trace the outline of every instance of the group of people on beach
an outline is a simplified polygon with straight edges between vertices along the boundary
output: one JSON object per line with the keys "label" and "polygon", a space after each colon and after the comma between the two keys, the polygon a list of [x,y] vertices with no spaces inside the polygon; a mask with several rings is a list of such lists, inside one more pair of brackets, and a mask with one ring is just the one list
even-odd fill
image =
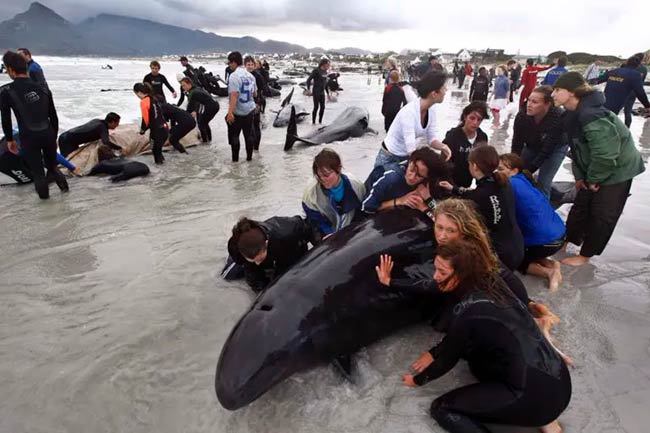
{"label": "group of people on beach", "polygon": [[[499,155],[479,126],[492,112],[484,100],[472,100],[461,112],[458,126],[449,130],[442,141],[435,134],[435,105],[445,100],[449,76],[436,68],[424,74],[417,84],[418,99],[400,106],[391,116],[386,135],[378,151],[374,168],[363,183],[344,169],[341,157],[329,147],[316,154],[312,168],[314,180],[305,190],[301,202],[306,217],[273,217],[262,222],[243,217],[234,227],[227,247],[233,262],[240,265],[251,288],[262,291],[300,259],[312,245],[317,245],[340,230],[375,213],[415,209],[431,217],[436,248],[433,279],[424,281],[391,281],[392,257],[383,255],[376,266],[378,282],[386,286],[407,285],[440,297],[445,306],[432,320],[448,336],[412,364],[413,373],[402,376],[405,386],[418,386],[443,375],[464,357],[479,382],[447,393],[433,401],[430,414],[449,432],[488,432],[483,423],[501,423],[541,427],[543,432],[560,432],[557,416],[567,407],[571,393],[570,375],[566,367],[573,361],[553,345],[549,328],[560,320],[545,306],[532,300],[514,271],[547,279],[550,291],[557,291],[561,283],[561,263],[577,267],[602,253],[612,235],[628,197],[633,178],[646,169],[628,128],[607,105],[603,93],[591,87],[579,72],[565,72],[554,78],[552,84],[533,87],[516,117],[510,153]],[[565,225],[549,202],[552,180],[570,148],[577,193]],[[582,247],[579,252],[556,262],[552,257],[571,243]],[[398,72],[389,70],[388,93],[399,84]]]}
{"label": "group of people on beach", "polygon": [[[400,103],[385,110],[387,134],[377,150],[374,167],[363,182],[345,170],[338,152],[326,147],[313,158],[313,180],[304,190],[301,203],[305,216],[275,217],[262,221],[242,217],[234,227],[227,247],[233,264],[226,272],[238,267],[254,291],[264,290],[308,252],[310,243],[314,247],[345,228],[378,212],[399,212],[408,207],[430,219],[435,250],[433,278],[423,280],[396,280],[391,277],[394,261],[388,254],[377,258],[376,277],[379,285],[424,291],[439,300],[441,307],[431,319],[437,329],[447,334],[441,342],[419,356],[402,379],[406,386],[420,386],[445,374],[461,359],[466,359],[478,382],[446,393],[432,402],[431,416],[449,432],[487,432],[484,423],[500,423],[540,427],[544,433],[561,432],[557,419],[567,406],[571,397],[570,358],[553,344],[549,329],[560,320],[546,306],[531,299],[515,271],[545,278],[552,292],[561,286],[561,264],[551,257],[571,243],[582,247],[578,253],[564,258],[560,263],[578,267],[604,251],[627,201],[633,178],[646,169],[627,126],[620,120],[609,96],[591,87],[582,74],[568,71],[554,74],[551,83],[531,87],[515,120],[511,152],[499,155],[479,126],[496,111],[476,95],[483,92],[474,85],[470,102],[460,113],[458,125],[447,132],[443,140],[437,138],[435,105],[444,101],[450,77],[434,62],[415,85],[418,97],[410,103],[400,97],[399,70],[389,70],[384,104]],[[111,142],[108,130],[118,127],[120,118],[115,112],[58,136],[58,117],[41,68],[30,67],[23,53],[6,52],[2,60],[13,81],[0,91],[0,110],[7,149],[19,154],[12,125],[12,111],[18,121],[22,153],[34,175],[35,188],[41,198],[48,198],[50,180],[67,192],[66,177],[57,169],[57,145],[65,157],[86,141],[101,140],[109,161],[119,147]],[[162,146],[168,139],[178,152],[186,152],[179,140],[198,124],[202,140],[211,141],[210,121],[220,109],[216,102],[198,83],[186,58],[181,59],[186,74],[179,80],[184,97],[188,99],[187,111],[166,102],[163,86],[174,92],[154,60],[150,73],[133,87],[142,111],[142,133],[149,128],[155,163],[163,163]],[[264,107],[258,61],[235,52],[228,54],[228,135],[234,161],[239,161],[239,133],[244,132],[247,161],[259,147],[259,113]],[[569,149],[577,194],[565,224],[549,203],[552,181]],[[313,122],[322,118],[328,62],[321,62],[308,81],[314,100]],[[508,98],[513,85],[495,84]],[[636,88],[630,90],[646,105]],[[497,75],[506,77],[507,65]],[[625,69],[637,64],[630,58]],[[612,70],[607,77],[619,77]]]}

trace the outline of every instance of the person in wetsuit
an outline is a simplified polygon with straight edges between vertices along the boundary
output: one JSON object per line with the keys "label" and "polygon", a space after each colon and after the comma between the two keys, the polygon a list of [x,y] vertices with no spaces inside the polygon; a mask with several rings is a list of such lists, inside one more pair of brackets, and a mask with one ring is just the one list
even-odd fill
{"label": "person in wetsuit", "polygon": [[498,257],[504,262],[509,269],[514,270],[520,266],[524,256],[524,243],[522,234],[517,224],[513,191],[506,175],[496,171],[499,164],[499,156],[494,147],[485,145],[473,149],[468,155],[469,170],[476,182],[476,189],[468,189],[452,185],[447,182],[442,182],[441,186],[450,190],[455,194],[475,202],[483,218]]}
{"label": "person in wetsuit", "polygon": [[181,56],[179,60],[181,64],[185,69],[184,68],[183,74],[191,80],[194,85],[199,85],[196,69],[190,64],[187,57],[185,56]]}
{"label": "person in wetsuit", "polygon": [[163,115],[165,119],[170,125],[169,142],[179,153],[187,153],[186,149],[179,141],[196,127],[196,122],[190,113],[166,102],[161,104]]}
{"label": "person in wetsuit", "polygon": [[81,146],[86,143],[92,142],[101,139],[102,144],[114,150],[121,151],[122,149],[120,146],[110,141],[109,130],[113,130],[118,127],[121,119],[119,115],[113,112],[109,112],[104,119],[94,119],[84,124],[69,130],[61,134],[58,139],[58,144],[61,154],[66,157]]}
{"label": "person in wetsuit", "polygon": [[330,61],[326,57],[320,60],[318,68],[315,68],[309,76],[306,82],[307,91],[311,93],[313,100],[312,123],[316,124],[316,116],[318,112],[319,124],[321,124],[325,109],[325,93],[329,96],[330,92],[327,86],[327,72],[330,66]]}
{"label": "person in wetsuit", "polygon": [[148,128],[150,131],[150,137],[153,143],[152,148],[155,164],[164,164],[164,157],[162,152],[162,148],[166,141],[169,135],[167,125],[164,118],[161,105],[153,96],[153,92],[150,86],[144,83],[136,83],[133,88],[134,93],[140,98],[140,106],[142,118],[140,133],[142,136]]}
{"label": "person in wetsuit", "polygon": [[49,87],[45,78],[44,73],[42,67],[38,63],[33,60],[30,50],[26,48],[19,48],[17,51],[25,60],[27,63],[27,69],[29,78],[42,87],[51,93]]}
{"label": "person in wetsuit", "polygon": [[142,81],[151,85],[153,92],[153,96],[161,102],[167,102],[164,94],[163,84],[172,94],[173,98],[177,98],[176,92],[170,84],[165,76],[159,73],[161,67],[159,62],[154,60],[150,64],[151,73],[147,74]]}
{"label": "person in wetsuit", "polygon": [[264,79],[257,68],[257,61],[251,56],[246,56],[244,59],[244,64],[246,69],[255,79],[257,91],[254,97],[255,107],[253,114],[253,135],[254,133],[253,146],[253,150],[259,150],[259,146],[261,141],[261,116],[262,110],[266,103],[263,90],[265,86]]}
{"label": "person in wetsuit", "polygon": [[209,143],[212,139],[212,132],[209,123],[215,116],[219,110],[219,104],[204,89],[194,86],[192,81],[186,77],[181,80],[181,86],[188,98],[187,110],[196,121],[201,135],[201,139],[203,143]]}
{"label": "person in wetsuit", "polygon": [[[0,114],[2,118],[2,128],[5,135],[7,148],[14,154],[18,153],[17,146],[13,138],[13,130],[11,112],[15,115],[21,134],[22,148],[24,152],[23,158],[32,172],[36,191],[41,199],[49,199],[49,179],[54,180],[62,192],[68,192],[68,185],[64,175],[57,169],[57,151],[56,138],[58,130],[58,118],[51,94],[48,90],[29,79],[27,75],[27,65],[23,57],[15,52],[7,51],[3,57],[3,62],[13,82],[0,88]],[[47,168],[47,177],[44,169]]]}
{"label": "person in wetsuit", "polygon": [[256,293],[266,288],[275,279],[285,272],[305,254],[312,236],[310,226],[299,216],[292,217],[273,217],[261,222],[242,217],[233,228],[231,237],[228,242],[228,252],[235,263],[244,267],[245,280]]}
{"label": "person in wetsuit", "polygon": [[112,150],[105,146],[98,147],[98,163],[89,171],[88,176],[94,176],[102,174],[106,174],[111,175],[110,180],[114,183],[128,180],[136,177],[147,176],[150,172],[149,166],[139,161],[128,160],[121,157],[115,157]]}
{"label": "person in wetsuit", "polygon": [[[461,359],[465,359],[478,382],[458,388],[435,399],[431,405],[430,414],[442,428],[452,433],[489,433],[485,423],[540,427],[543,433],[558,433],[562,431],[557,419],[569,404],[572,391],[570,375],[567,366],[549,341],[544,338],[524,305],[509,292],[497,274],[496,256],[487,254],[474,243],[456,240],[439,246],[436,251],[434,279],[440,291],[456,300],[450,328],[443,340],[421,355],[411,366],[415,374],[404,374],[401,379],[405,385],[411,387],[421,386],[448,373]],[[381,284],[400,287],[400,282],[390,279],[392,264],[391,256],[382,256],[377,272]]]}
{"label": "person in wetsuit", "polygon": [[491,81],[488,75],[488,70],[484,67],[480,67],[478,70],[478,75],[472,81],[470,87],[469,98],[471,102],[476,101],[487,101],[489,90],[491,86]]}

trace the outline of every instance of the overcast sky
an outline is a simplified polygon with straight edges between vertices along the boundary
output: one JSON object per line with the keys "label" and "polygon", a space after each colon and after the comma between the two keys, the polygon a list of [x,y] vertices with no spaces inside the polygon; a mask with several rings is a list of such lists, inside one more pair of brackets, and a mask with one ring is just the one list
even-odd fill
{"label": "overcast sky", "polygon": [[[327,48],[357,47],[379,52],[388,50],[441,48],[445,51],[454,51],[463,48],[502,48],[511,53],[544,54],[557,50],[626,56],[650,49],[650,27],[647,20],[650,15],[650,0],[629,0],[625,2],[606,0],[577,1],[567,0],[547,0],[532,2],[521,0],[450,0],[443,2],[415,0],[325,0],[316,1],[282,0],[246,1],[230,0],[42,0],[41,2],[73,22],[100,13],[108,13],[132,16],[230,36],[253,36],[263,40],[274,39],[295,43],[308,47],[320,46]],[[4,20],[26,9],[31,0],[4,0],[0,13],[0,19]]]}

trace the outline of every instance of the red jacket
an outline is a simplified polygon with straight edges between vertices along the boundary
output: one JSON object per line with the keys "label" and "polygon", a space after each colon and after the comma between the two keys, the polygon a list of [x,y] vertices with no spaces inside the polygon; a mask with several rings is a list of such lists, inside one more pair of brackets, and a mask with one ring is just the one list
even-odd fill
{"label": "red jacket", "polygon": [[544,71],[554,66],[553,65],[543,66],[538,66],[527,66],[524,70],[521,77],[520,83],[524,88],[528,88],[532,90],[536,85],[538,72]]}

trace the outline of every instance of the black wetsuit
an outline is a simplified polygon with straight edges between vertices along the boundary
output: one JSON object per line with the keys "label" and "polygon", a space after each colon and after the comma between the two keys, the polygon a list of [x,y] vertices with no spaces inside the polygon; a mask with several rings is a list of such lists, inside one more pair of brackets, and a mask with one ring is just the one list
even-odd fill
{"label": "black wetsuit", "polygon": [[313,100],[312,123],[316,123],[316,117],[318,112],[319,123],[322,123],[322,119],[325,111],[325,91],[329,94],[329,90],[327,87],[327,83],[328,79],[325,71],[320,68],[315,68],[309,76],[306,83],[307,90],[309,90],[313,83],[312,96]]}
{"label": "black wetsuit", "polygon": [[65,157],[74,151],[78,149],[81,145],[101,139],[102,143],[112,149],[122,151],[121,147],[111,142],[109,136],[108,130],[108,125],[106,121],[101,119],[93,119],[91,121],[62,133],[59,137],[58,142],[60,153]]}
{"label": "black wetsuit", "polygon": [[[57,151],[56,138],[58,130],[58,118],[51,94],[41,86],[26,77],[18,77],[12,82],[0,88],[0,114],[2,118],[2,128],[8,142],[13,140],[11,111],[16,117],[20,133],[24,159],[32,172],[36,190],[39,196],[44,199],[49,197],[48,177],[56,181],[61,191],[68,191],[68,186],[64,176],[57,168]],[[48,170],[46,179],[44,167]]]}
{"label": "black wetsuit", "polygon": [[476,132],[477,134],[474,143],[470,143],[461,125],[449,130],[444,138],[443,143],[447,144],[451,151],[451,158],[450,160],[453,165],[452,178],[455,185],[467,188],[471,185],[473,178],[469,171],[468,158],[469,152],[474,148],[477,143],[487,142],[487,136],[479,127]]}
{"label": "black wetsuit", "polygon": [[196,119],[201,136],[204,143],[210,142],[212,139],[212,134],[209,123],[215,116],[219,110],[219,105],[208,92],[201,88],[193,87],[187,92],[188,96],[188,100],[187,111],[191,113],[196,111],[197,115]]}
{"label": "black wetsuit", "polygon": [[489,90],[491,83],[489,77],[481,75],[478,75],[472,82],[470,88],[470,93],[469,95],[470,101],[487,101]]}
{"label": "black wetsuit", "polygon": [[2,138],[0,141],[0,172],[12,178],[19,184],[25,184],[33,182],[33,176],[29,168],[21,157],[9,151],[6,142],[6,138]]}
{"label": "black wetsuit", "polygon": [[113,182],[125,181],[137,177],[149,175],[150,171],[148,166],[142,162],[134,161],[118,158],[115,159],[102,161],[95,165],[87,175],[92,176],[102,174],[107,174],[112,175],[109,179]]}
{"label": "black wetsuit", "polygon": [[264,79],[259,69],[255,69],[252,73],[256,81],[257,92],[254,98],[255,102],[259,109],[256,107],[253,113],[253,131],[254,135],[253,146],[253,150],[259,150],[259,146],[261,141],[261,114],[266,103],[264,95],[265,84]]}
{"label": "black wetsuit", "polygon": [[[438,301],[435,308],[428,313],[431,324],[437,331],[447,333],[452,321],[454,308],[458,301],[457,297],[451,296],[449,292],[444,292],[440,291],[436,282],[428,276],[420,279],[408,278],[392,278],[390,285],[395,288],[413,293],[435,297]],[[518,276],[501,262],[499,262],[499,276],[509,290],[523,305],[527,306],[533,301],[529,296],[525,286]]]}
{"label": "black wetsuit", "polygon": [[174,90],[164,75],[160,74],[154,75],[151,72],[144,77],[143,82],[148,83],[152,86],[154,98],[155,96],[161,102],[166,102],[166,98],[164,94],[163,85],[167,87],[170,92],[174,93]]}
{"label": "black wetsuit", "polygon": [[483,423],[491,423],[538,427],[548,424],[558,418],[568,405],[571,397],[571,381],[568,369],[558,354],[541,332],[524,305],[506,295],[507,302],[497,302],[487,292],[476,289],[464,291],[460,287],[453,292],[458,300],[449,332],[442,342],[430,350],[434,360],[424,371],[414,377],[415,384],[422,385],[442,376],[453,368],[460,359],[465,359],[478,382],[458,388],[437,398],[432,403],[430,413],[440,426],[452,433],[489,433]]}
{"label": "black wetsuit", "polygon": [[141,134],[148,129],[150,129],[150,137],[153,142],[152,148],[155,164],[162,164],[164,161],[164,157],[162,153],[162,148],[169,136],[167,125],[164,118],[161,104],[154,97],[148,97],[144,99],[149,99],[148,122],[145,121],[144,116],[141,125]]}
{"label": "black wetsuit", "polygon": [[307,251],[308,244],[312,236],[311,227],[299,216],[292,217],[273,217],[257,224],[264,234],[268,241],[266,260],[259,265],[247,261],[239,252],[233,238],[228,241],[228,251],[235,263],[243,266],[246,280],[252,289],[257,292],[262,290],[299,260]]}
{"label": "black wetsuit", "polygon": [[175,149],[182,153],[188,153],[184,147],[179,141],[196,127],[196,122],[190,113],[177,107],[174,105],[167,103],[162,103],[162,109],[164,118],[169,122],[171,127],[169,135],[169,142]]}
{"label": "black wetsuit", "polygon": [[477,181],[477,189],[469,190],[459,190],[455,187],[454,192],[459,194],[463,198],[474,201],[477,205],[478,213],[482,216],[489,233],[492,244],[499,258],[509,269],[514,270],[518,268],[524,258],[524,245],[523,236],[517,224],[515,213],[514,195],[509,182],[500,186],[492,173]]}

